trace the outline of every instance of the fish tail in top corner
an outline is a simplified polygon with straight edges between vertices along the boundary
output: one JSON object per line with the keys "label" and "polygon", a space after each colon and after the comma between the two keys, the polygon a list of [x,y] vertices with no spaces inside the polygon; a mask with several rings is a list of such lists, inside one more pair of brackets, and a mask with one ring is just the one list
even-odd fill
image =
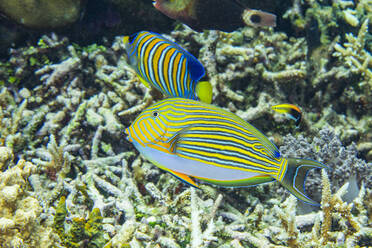
{"label": "fish tail in top corner", "polygon": [[258,10],[250,9],[245,9],[242,15],[242,18],[245,24],[247,25],[259,27],[269,26],[270,27],[275,27],[276,25],[276,15],[266,12]]}
{"label": "fish tail in top corner", "polygon": [[325,165],[316,161],[308,159],[292,158],[287,158],[287,164],[283,172],[282,178],[279,178],[280,183],[295,196],[306,203],[313,205],[319,206],[320,204],[310,198],[305,194],[305,190],[304,186],[306,179],[307,174],[309,170],[318,168],[325,169],[329,168]]}

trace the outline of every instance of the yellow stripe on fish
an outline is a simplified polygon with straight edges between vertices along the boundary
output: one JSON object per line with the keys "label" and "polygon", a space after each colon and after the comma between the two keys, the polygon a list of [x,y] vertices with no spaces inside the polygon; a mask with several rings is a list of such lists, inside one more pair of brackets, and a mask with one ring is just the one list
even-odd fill
{"label": "yellow stripe on fish", "polygon": [[148,82],[144,85],[150,84],[167,96],[172,97],[180,97],[197,100],[210,103],[212,99],[212,88],[210,82],[198,82],[205,74],[205,70],[201,63],[191,54],[177,44],[169,40],[158,34],[146,31],[142,31],[130,36],[125,36],[123,40],[127,51],[129,63],[137,73],[142,82]]}
{"label": "yellow stripe on fish", "polygon": [[307,196],[304,191],[304,184],[307,171],[314,168],[326,168],[326,166],[316,161],[294,158],[283,158],[274,144],[263,134],[254,127],[239,117],[227,111],[212,105],[188,99],[178,98],[168,98],[157,103],[144,110],[135,120],[130,127],[125,130],[128,140],[132,142],[139,151],[154,164],[193,186],[197,185],[188,176],[194,177],[206,182],[224,186],[246,186],[269,182],[275,180],[279,182],[298,198],[310,204],[318,204]]}
{"label": "yellow stripe on fish", "polygon": [[300,109],[295,105],[291,104],[279,104],[271,107],[274,111],[287,115],[288,117],[289,118],[294,120],[296,126],[299,126],[300,123],[302,118],[302,113]]}

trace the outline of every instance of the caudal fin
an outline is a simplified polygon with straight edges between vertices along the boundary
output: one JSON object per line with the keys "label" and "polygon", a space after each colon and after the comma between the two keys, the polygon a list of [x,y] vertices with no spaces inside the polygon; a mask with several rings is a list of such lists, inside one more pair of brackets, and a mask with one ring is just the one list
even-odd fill
{"label": "caudal fin", "polygon": [[196,94],[200,100],[201,101],[210,104],[212,101],[212,93],[213,89],[211,84],[207,81],[199,81],[196,86]]}
{"label": "caudal fin", "polygon": [[305,182],[308,171],[312,169],[319,168],[328,169],[327,166],[319,162],[313,160],[296,158],[287,158],[288,162],[286,171],[281,181],[281,184],[295,196],[306,203],[313,205],[321,205],[315,201],[308,197],[305,193]]}

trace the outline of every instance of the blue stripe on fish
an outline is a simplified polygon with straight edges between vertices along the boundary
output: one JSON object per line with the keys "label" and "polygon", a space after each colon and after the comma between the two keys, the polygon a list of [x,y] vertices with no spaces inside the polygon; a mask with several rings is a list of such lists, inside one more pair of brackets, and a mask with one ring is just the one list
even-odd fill
{"label": "blue stripe on fish", "polygon": [[205,70],[201,63],[191,54],[177,44],[169,40],[158,34],[146,31],[142,31],[130,36],[126,36],[124,40],[129,60],[129,64],[135,69],[139,77],[160,91],[167,96],[188,98],[189,99],[200,100],[208,103],[211,101],[212,89],[210,83],[203,82],[198,88],[199,81],[205,74]]}

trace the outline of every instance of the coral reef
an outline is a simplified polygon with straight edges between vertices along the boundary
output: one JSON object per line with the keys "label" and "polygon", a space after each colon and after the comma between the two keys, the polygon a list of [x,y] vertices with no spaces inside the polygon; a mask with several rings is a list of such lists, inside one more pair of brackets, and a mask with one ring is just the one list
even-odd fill
{"label": "coral reef", "polygon": [[[66,208],[65,202],[65,198],[66,197],[62,196],[57,206],[56,212],[54,220],[54,224],[55,228],[63,243],[67,247],[103,247],[107,242],[102,231],[102,217],[99,209],[93,209],[88,218],[79,217],[67,218],[68,212]],[[68,227],[69,223],[66,223],[69,218],[72,226]]]}
{"label": "coral reef", "polygon": [[[140,157],[124,136],[124,128],[129,126],[139,112],[162,97],[159,93],[143,86],[127,63],[121,37],[85,46],[73,43],[62,35],[51,34],[45,35],[31,45],[10,50],[8,56],[0,59],[0,243],[6,247],[237,247],[371,247],[371,190],[372,132],[370,35],[367,30],[371,20],[368,1],[364,0],[353,3],[346,1],[294,1],[286,15],[296,33],[262,29],[245,28],[231,33],[212,31],[198,33],[179,25],[165,37],[175,41],[192,53],[205,65],[207,74],[203,80],[210,80],[213,86],[213,103],[235,113],[253,124],[277,144],[284,156],[303,157],[319,160],[331,168],[326,172],[312,171],[306,182],[306,191],[322,202],[322,208],[308,207],[287,194],[277,182],[250,188],[222,188],[201,184],[201,190],[190,188]],[[126,13],[124,22],[131,27],[121,28],[120,33],[125,34],[140,29],[164,24],[169,30],[171,22],[161,21],[146,12],[151,4],[144,1],[132,1],[106,0],[114,6],[120,6],[115,11]],[[294,123],[271,111],[271,105],[285,102],[294,103],[302,109],[303,120],[299,128],[295,130]],[[313,26],[318,34],[308,33]],[[107,13],[102,15],[96,18],[99,23]],[[115,18],[104,24],[116,23]],[[89,8],[98,2],[91,0]],[[308,35],[314,35],[315,41],[309,39]]]}
{"label": "coral reef", "polygon": [[45,217],[42,216],[43,210],[38,201],[30,190],[30,186],[27,178],[32,174],[36,172],[36,166],[33,164],[20,159],[16,165],[12,165],[13,155],[12,149],[2,146],[0,148],[1,163],[0,182],[0,241],[3,247],[52,247],[56,244],[58,239],[55,236],[51,227],[45,221]]}
{"label": "coral reef", "polygon": [[[361,70],[356,70],[352,73],[346,60],[353,60],[352,54],[360,54],[356,58],[368,62],[362,62],[368,71],[369,56],[365,41],[365,23],[360,32],[360,39],[353,39],[353,47],[359,47],[359,50],[352,50],[352,44],[346,45],[349,56],[336,55],[335,47],[341,47],[335,43],[329,45],[327,51],[320,52],[327,55],[320,67],[309,66],[314,64],[313,60],[308,61],[308,43],[306,39],[289,37],[283,33],[245,28],[240,31],[227,34],[213,31],[203,34],[199,34],[189,29],[172,32],[172,36],[190,50],[199,45],[199,58],[206,67],[208,77],[214,86],[214,103],[235,112],[244,119],[251,122],[261,130],[274,136],[279,133],[292,132],[293,128],[289,128],[288,124],[282,125],[286,120],[278,115],[273,116],[269,106],[282,102],[294,103],[304,111],[303,120],[300,130],[307,135],[314,135],[322,126],[331,125],[337,129],[337,133],[346,144],[357,142],[358,147],[364,147],[359,152],[365,155],[371,153],[364,144],[371,138],[371,92],[365,77],[366,73]],[[282,140],[276,140],[280,145]]]}
{"label": "coral reef", "polygon": [[364,87],[370,90],[372,89],[372,57],[370,53],[366,49],[366,36],[368,33],[368,28],[369,20],[367,19],[362,24],[358,33],[357,38],[351,34],[346,34],[347,43],[346,41],[342,47],[340,44],[336,44],[334,47],[336,51],[333,56],[341,57],[345,64],[349,66],[352,72],[356,73],[362,76],[364,80],[359,83],[359,87]]}
{"label": "coral reef", "polygon": [[[316,136],[311,143],[301,135],[294,137],[291,135],[284,136],[284,145],[279,148],[283,156],[292,157],[304,157],[313,159],[321,162],[325,164],[330,168],[328,173],[329,173],[333,191],[338,189],[347,182],[354,183],[359,182],[356,188],[360,187],[360,182],[364,181],[367,188],[372,188],[372,163],[367,163],[363,160],[357,158],[357,150],[355,144],[352,144],[347,147],[344,147],[339,139],[329,127],[325,127],[319,131],[319,135]],[[312,195],[320,194],[321,178],[320,173],[316,173],[315,171],[311,171],[306,181],[306,191]]]}

